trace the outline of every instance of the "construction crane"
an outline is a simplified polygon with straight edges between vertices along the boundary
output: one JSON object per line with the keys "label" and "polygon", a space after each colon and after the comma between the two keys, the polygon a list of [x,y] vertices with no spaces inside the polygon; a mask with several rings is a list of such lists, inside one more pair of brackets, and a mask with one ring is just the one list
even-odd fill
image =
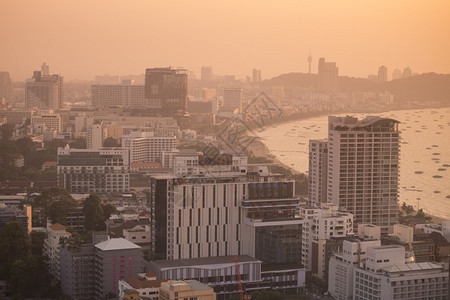
{"label": "construction crane", "polygon": [[240,268],[238,262],[238,258],[236,255],[235,260],[235,265],[236,273],[238,281],[239,288],[240,294],[240,300],[250,300],[250,298],[248,294],[243,295],[245,294],[244,293],[241,279]]}

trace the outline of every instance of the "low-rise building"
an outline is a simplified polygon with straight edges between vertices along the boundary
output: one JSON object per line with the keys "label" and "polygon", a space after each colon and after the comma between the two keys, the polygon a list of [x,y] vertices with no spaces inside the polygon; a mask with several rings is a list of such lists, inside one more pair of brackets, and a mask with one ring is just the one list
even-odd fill
{"label": "low-rise building", "polygon": [[71,149],[68,145],[64,148],[58,148],[58,159],[57,176],[58,186],[64,188],[71,193],[95,193],[99,194],[120,193],[129,191],[129,158],[127,149],[119,148],[85,149]]}
{"label": "low-rise building", "polygon": [[365,263],[358,267],[354,268],[353,277],[354,275],[353,295],[355,300],[372,299],[372,300],[399,299],[448,299],[449,272],[441,265],[427,262],[421,263],[406,263],[405,256],[405,247],[397,245],[390,245],[386,246],[372,247],[367,249]]}
{"label": "low-rise building", "polygon": [[195,280],[170,280],[161,284],[160,293],[160,299],[163,300],[191,299],[204,300],[216,300],[216,295],[213,290],[213,289],[206,285]]}

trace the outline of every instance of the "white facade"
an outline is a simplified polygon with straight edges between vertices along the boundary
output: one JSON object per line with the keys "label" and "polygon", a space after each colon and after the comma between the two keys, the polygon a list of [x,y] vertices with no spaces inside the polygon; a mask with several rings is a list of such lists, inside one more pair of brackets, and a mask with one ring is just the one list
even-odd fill
{"label": "white facade", "polygon": [[60,132],[62,131],[62,122],[61,118],[59,114],[55,114],[51,113],[49,114],[36,114],[31,116],[31,124],[34,128],[35,124],[42,124],[44,125],[46,129],[55,130],[59,133]]}
{"label": "white facade", "polygon": [[331,295],[338,300],[343,300],[352,299],[353,291],[353,268],[365,260],[367,248],[380,246],[382,241],[374,239],[357,239],[351,239],[343,241],[343,248],[341,253],[337,253],[330,258],[329,267],[328,289]]}
{"label": "white facade", "polygon": [[445,271],[443,266],[433,263],[405,263],[405,251],[404,247],[395,245],[368,248],[366,252],[366,262],[360,267],[354,268],[353,274],[354,278],[353,291],[354,299],[360,300],[361,299],[381,300],[388,299],[448,299],[448,284],[449,276],[448,269]]}
{"label": "white facade", "polygon": [[89,117],[85,115],[81,115],[83,116],[76,116],[75,119],[75,132],[82,132],[86,131],[92,126],[94,121],[93,117]]}
{"label": "white facade", "polygon": [[94,193],[103,194],[128,192],[129,188],[129,161],[128,150],[123,148],[87,149],[71,149],[69,146],[64,148],[58,148],[58,153],[57,178],[58,186],[63,187],[71,193]]}
{"label": "white facade", "polygon": [[92,101],[92,105],[97,106],[102,106],[107,107],[111,106],[144,107],[144,85],[140,85],[128,84],[124,83],[122,84],[100,85],[92,85],[91,88]]}
{"label": "white facade", "polygon": [[309,186],[308,190],[309,198],[309,204],[312,205],[321,205],[319,204],[327,202],[327,198],[328,162],[328,141],[325,139],[321,140],[309,140],[309,171],[308,175],[309,181]]}
{"label": "white facade", "polygon": [[304,218],[302,232],[302,261],[305,268],[310,272],[312,268],[312,241],[315,240],[328,239],[331,237],[344,237],[353,232],[353,216],[349,213],[340,212],[337,206],[330,203],[322,204],[322,207],[300,207],[300,216]]}
{"label": "white facade", "polygon": [[138,225],[133,228],[129,229],[124,229],[123,231],[123,235],[125,239],[136,244],[149,243],[151,242],[150,230],[150,226],[148,225]]}
{"label": "white facade", "polygon": [[[151,193],[154,199],[155,206],[152,210],[166,213],[166,215],[155,213],[155,234],[152,238],[153,247],[158,259],[177,259],[237,255],[245,254],[255,257],[255,231],[258,226],[278,226],[299,224],[300,220],[290,220],[287,211],[291,210],[293,216],[299,200],[294,196],[295,185],[293,181],[287,181],[267,172],[267,168],[251,169],[241,166],[215,166],[208,168],[204,166],[201,170],[202,174],[187,176],[174,177],[154,176],[151,183]],[[267,195],[269,189],[276,192],[275,196]],[[158,235],[159,230],[167,231],[163,236]],[[273,223],[260,221],[270,219],[274,219]]]}
{"label": "white facade", "polygon": [[92,149],[96,150],[101,148],[103,145],[103,141],[104,137],[103,132],[103,124],[93,124],[88,128],[87,137],[87,149]]}
{"label": "white facade", "polygon": [[66,231],[66,227],[58,223],[54,224],[49,223],[47,226],[47,237],[44,241],[43,252],[47,258],[47,262],[49,270],[49,272],[52,276],[55,282],[60,282],[60,238],[67,238],[72,235]]}
{"label": "white facade", "polygon": [[379,240],[381,239],[381,230],[380,226],[378,226],[370,224],[358,224],[358,236],[360,237],[369,238],[373,238]]}
{"label": "white facade", "polygon": [[175,146],[176,141],[176,137],[172,136],[155,136],[153,132],[139,132],[135,131],[127,135],[122,136],[122,146],[129,148],[130,152],[130,162],[162,162],[162,151],[171,151]]}
{"label": "white facade", "polygon": [[392,232],[394,224],[398,223],[397,208],[398,197],[400,146],[398,126],[398,121],[386,118],[376,117],[368,117],[362,120],[350,117],[339,117],[329,116],[328,157],[328,191],[327,200],[346,210],[354,215],[355,224],[372,224],[381,226],[381,234],[385,235]]}

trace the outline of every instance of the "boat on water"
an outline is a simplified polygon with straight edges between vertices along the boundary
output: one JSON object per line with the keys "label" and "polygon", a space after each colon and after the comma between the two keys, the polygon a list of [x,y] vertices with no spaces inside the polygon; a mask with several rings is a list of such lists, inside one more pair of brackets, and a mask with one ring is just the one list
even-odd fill
{"label": "boat on water", "polygon": [[415,174],[423,174],[423,171],[415,171]]}
{"label": "boat on water", "polygon": [[431,155],[440,155],[440,153],[434,153]]}
{"label": "boat on water", "polygon": [[440,193],[442,192],[438,190],[436,190],[432,192],[436,193]]}
{"label": "boat on water", "polygon": [[441,160],[438,158],[432,158],[432,160]]}
{"label": "boat on water", "polygon": [[446,171],[448,169],[444,168],[438,168],[438,171]]}
{"label": "boat on water", "polygon": [[450,198],[450,195],[447,195],[446,198]]}
{"label": "boat on water", "polygon": [[439,147],[439,145],[432,145],[432,147]]}
{"label": "boat on water", "polygon": [[428,147],[425,149],[429,149],[428,150],[432,148]]}
{"label": "boat on water", "polygon": [[444,164],[441,166],[446,167],[450,167],[450,164]]}
{"label": "boat on water", "polygon": [[414,131],[420,133],[422,131],[418,130],[416,130]]}
{"label": "boat on water", "polygon": [[413,161],[416,163],[420,163],[420,161]]}
{"label": "boat on water", "polygon": [[444,176],[438,175],[434,175],[433,178],[441,178]]}

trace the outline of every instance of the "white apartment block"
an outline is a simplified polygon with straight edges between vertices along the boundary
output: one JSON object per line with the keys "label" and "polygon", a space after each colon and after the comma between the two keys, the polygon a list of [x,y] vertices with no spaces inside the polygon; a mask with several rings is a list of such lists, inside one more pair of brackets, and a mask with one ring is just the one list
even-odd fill
{"label": "white apartment block", "polygon": [[[152,224],[152,247],[157,259],[177,259],[237,255],[248,255],[258,258],[255,252],[255,242],[258,228],[265,226],[296,226],[296,232],[300,233],[300,227],[301,219],[294,220],[298,199],[294,197],[294,182],[285,180],[278,175],[270,174],[266,167],[224,166],[203,167],[200,174],[193,174],[189,176],[156,176],[151,179],[152,212],[156,212]],[[298,247],[296,255],[299,255],[300,243]]]}
{"label": "white apartment block", "polygon": [[403,246],[393,245],[387,246],[371,247],[366,249],[366,262],[359,267],[355,267],[353,271],[354,280],[353,289],[353,299],[357,300],[368,299],[374,300],[397,299],[448,299],[448,289],[449,271],[442,266],[436,263],[422,262],[424,263],[405,263],[405,250]]}
{"label": "white apartment block", "polygon": [[328,289],[331,295],[337,300],[343,300],[352,299],[353,293],[353,271],[354,267],[365,261],[367,248],[372,247],[381,246],[381,241],[373,238],[351,238],[343,242],[342,252],[336,254],[330,258],[329,267]]}
{"label": "white apartment block", "polygon": [[104,135],[103,130],[103,124],[101,123],[99,124],[94,124],[89,127],[87,133],[87,149],[92,149],[96,150],[102,148],[103,146]]}
{"label": "white apartment block", "polygon": [[129,161],[128,150],[123,148],[85,149],[72,149],[67,146],[64,148],[58,148],[57,182],[59,186],[64,188],[70,193],[92,193],[103,194],[128,192],[129,188]]}
{"label": "white apartment block", "polygon": [[72,235],[66,231],[66,227],[58,223],[54,224],[48,223],[47,226],[47,237],[44,241],[43,250],[44,255],[47,257],[47,261],[48,268],[54,282],[60,282],[60,238],[67,238]]}
{"label": "white apartment block", "polygon": [[314,206],[318,206],[322,203],[326,203],[327,201],[328,160],[328,142],[325,138],[321,140],[310,140],[309,143],[309,187],[308,191],[309,195],[309,204]]}
{"label": "white apartment block", "polygon": [[161,161],[163,167],[168,168],[172,168],[176,176],[177,175],[181,175],[198,174],[200,169],[199,164],[199,153],[194,149],[173,149],[170,151],[162,151],[162,157]]}
{"label": "white apartment block", "polygon": [[62,131],[62,123],[61,116],[58,114],[51,113],[47,114],[35,114],[31,116],[31,126],[33,127],[37,125],[35,124],[43,124],[45,128],[50,130],[54,130],[58,133]]}
{"label": "white apartment block", "polygon": [[[300,215],[303,219],[302,238],[302,262],[306,270],[311,271],[312,269],[312,242],[317,240],[328,239],[332,237],[345,237],[349,234],[353,233],[353,217],[351,213],[341,212],[337,206],[330,203],[320,205],[320,207],[300,207]],[[318,258],[324,260],[325,256]],[[325,261],[320,265],[325,266]]]}
{"label": "white apartment block", "polygon": [[399,176],[400,140],[400,133],[398,129],[398,121],[389,118],[373,117],[367,117],[362,120],[351,117],[338,117],[330,116],[328,126],[328,188],[327,201],[338,205],[354,215],[355,225],[364,223],[381,226],[382,236],[392,232],[393,226],[398,222],[397,209]]}
{"label": "white apartment block", "polygon": [[109,107],[113,106],[140,107],[144,107],[144,85],[137,85],[131,84],[124,83],[120,84],[100,85],[92,85],[91,88],[92,101],[92,105],[97,106]]}
{"label": "white apartment block", "polygon": [[130,162],[162,162],[162,151],[170,151],[174,148],[176,143],[176,137],[172,136],[155,136],[153,132],[140,132],[136,131],[126,135],[122,136],[122,147],[128,148],[130,152]]}
{"label": "white apartment block", "polygon": [[93,125],[94,121],[94,118],[85,115],[75,116],[75,132],[87,132],[88,128]]}

